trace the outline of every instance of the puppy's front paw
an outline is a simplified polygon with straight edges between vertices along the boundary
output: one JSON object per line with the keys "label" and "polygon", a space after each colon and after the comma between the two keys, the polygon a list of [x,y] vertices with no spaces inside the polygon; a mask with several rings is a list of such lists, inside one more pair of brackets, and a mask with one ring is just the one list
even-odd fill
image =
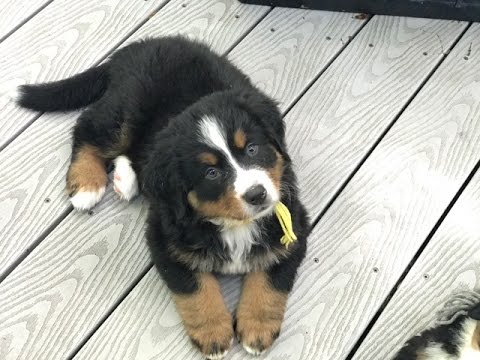
{"label": "puppy's front paw", "polygon": [[242,294],[237,311],[236,332],[239,340],[247,352],[253,355],[260,355],[268,349],[279,335],[284,316],[284,313],[288,294],[275,289],[272,285],[266,273],[262,272],[255,272],[247,275],[244,280],[244,284]]}
{"label": "puppy's front paw", "polygon": [[197,290],[193,292],[185,294],[175,294],[174,297],[177,309],[183,321],[187,333],[192,341],[208,359],[220,359],[224,357],[232,344],[234,334],[232,317],[223,300],[220,287],[215,276],[209,273],[196,273],[197,286]]}
{"label": "puppy's front paw", "polygon": [[192,341],[208,359],[221,359],[226,355],[232,344],[234,334],[231,316],[224,316],[220,318],[214,319],[197,329],[187,329]]}
{"label": "puppy's front paw", "polygon": [[236,327],[236,331],[239,341],[247,352],[256,356],[263,354],[273,343],[279,337],[283,317],[279,319],[277,318],[276,314],[270,314],[274,317],[270,317],[267,315],[256,318],[248,316],[242,316],[237,319]]}

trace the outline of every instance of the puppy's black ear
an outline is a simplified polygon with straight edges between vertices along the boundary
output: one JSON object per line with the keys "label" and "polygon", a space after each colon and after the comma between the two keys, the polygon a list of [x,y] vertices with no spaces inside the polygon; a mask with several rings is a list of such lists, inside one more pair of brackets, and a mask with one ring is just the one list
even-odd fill
{"label": "puppy's black ear", "polygon": [[161,203],[163,207],[167,207],[176,220],[185,217],[187,200],[186,197],[186,185],[180,173],[180,165],[177,157],[174,151],[177,137],[166,134],[160,134],[156,140],[156,145],[149,155],[142,172],[141,183],[142,189],[149,202],[154,203]]}
{"label": "puppy's black ear", "polygon": [[287,152],[285,140],[285,125],[283,119],[276,102],[259,91],[248,91],[240,94],[240,106],[250,113],[253,118],[263,127],[269,137],[273,142],[277,149],[286,160],[290,162],[290,159]]}

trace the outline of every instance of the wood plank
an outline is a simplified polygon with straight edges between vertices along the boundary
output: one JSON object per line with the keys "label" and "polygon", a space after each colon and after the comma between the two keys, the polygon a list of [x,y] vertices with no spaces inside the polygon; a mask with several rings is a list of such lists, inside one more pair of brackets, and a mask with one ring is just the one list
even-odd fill
{"label": "wood plank", "polygon": [[[379,78],[375,85],[385,82],[391,88],[401,90],[394,96],[400,96],[402,92],[413,91],[412,86],[408,87],[405,83],[417,84],[419,72],[408,73],[408,63],[420,66],[427,74],[434,65],[434,61],[417,57],[415,50],[419,50],[423,44],[433,43],[439,36],[448,46],[463,27],[449,22],[443,22],[420,20],[406,24],[404,19],[374,18],[371,27],[364,28],[359,35],[331,66],[336,70],[330,81],[331,86],[323,88],[324,94],[317,90],[310,95],[323,103],[317,107],[330,106],[322,102],[336,86],[353,87],[355,80],[343,74],[359,67],[372,68],[372,63],[385,70],[384,75],[376,73]],[[175,318],[172,307],[166,308],[162,307],[165,301],[163,293],[163,284],[153,284],[156,275],[149,274],[124,301],[79,353],[77,359],[89,359],[92,354],[100,354],[99,359],[106,359],[108,356],[129,359],[160,356],[164,359],[183,359],[200,358],[198,353],[191,353],[191,346],[186,346],[184,330],[179,323],[169,319]],[[273,350],[265,356],[269,359],[340,359],[336,351],[322,353],[323,341],[336,341],[348,347],[340,330],[335,329],[331,332],[324,326],[332,324],[328,316],[323,317],[322,311],[331,311],[323,298],[335,297],[338,302],[342,300],[338,290],[339,284],[348,282],[349,274],[343,274],[340,270],[335,274],[329,273],[328,269],[320,273],[315,269],[320,265],[314,260],[320,256],[319,246],[324,251],[323,244],[317,244],[318,232],[310,239],[311,250],[301,270],[301,275],[294,294],[290,301],[284,330]],[[226,359],[244,359],[245,353],[237,343]],[[337,263],[346,267],[359,253],[355,253],[346,259],[325,260],[332,267]],[[362,50],[378,36],[383,36],[383,41],[376,41],[377,52],[371,55]],[[401,77],[393,74],[399,71],[407,72],[408,78],[401,80],[402,86],[398,88],[396,84]],[[334,234],[327,247],[328,255],[333,257],[332,252],[336,239]],[[368,101],[379,107],[387,100],[379,94],[374,95],[380,97],[378,103],[373,98]],[[440,58],[441,48],[437,42],[437,47],[428,48],[437,50],[436,62]],[[359,143],[351,142],[359,147],[365,146],[365,135]],[[288,122],[290,131],[296,125],[292,117]],[[361,317],[362,313],[349,309],[354,316]],[[349,312],[340,310],[339,317],[346,317]],[[349,80],[338,85],[334,80],[338,81],[345,77]],[[325,289],[317,284],[333,281],[333,284],[326,284]],[[298,119],[313,120],[306,114]],[[343,66],[339,69],[336,65],[337,61],[342,61]],[[327,155],[335,154],[336,150],[331,148]],[[234,297],[228,296],[231,308]],[[361,61],[367,61],[367,65],[357,65]],[[326,233],[329,228],[322,228],[321,233]],[[147,309],[162,309],[153,313]],[[290,136],[290,149],[296,148],[291,142]],[[337,131],[342,131],[349,126],[344,126]],[[332,171],[329,175],[335,177],[336,173]],[[329,158],[322,158],[323,161],[329,162]],[[307,111],[313,111],[313,104]],[[339,213],[346,213],[343,207]],[[387,86],[381,91],[389,91]],[[335,134],[336,138],[341,138],[340,134]],[[302,168],[301,161],[296,166]],[[387,79],[393,76],[392,83]],[[339,59],[345,57],[351,61]],[[300,172],[300,181],[304,174]],[[332,332],[338,332],[335,338]],[[357,54],[349,49],[354,48]],[[313,137],[319,134],[308,134]],[[390,98],[395,93],[390,92]],[[151,286],[155,289],[145,289]],[[373,121],[370,126],[375,127]]]}
{"label": "wood plank", "polygon": [[[0,286],[0,358],[8,360],[13,359],[60,359],[68,357],[69,353],[79,344],[102,314],[106,314],[125,289],[125,283],[131,283],[146,266],[150,257],[145,246],[138,246],[137,240],[144,232],[144,219],[146,209],[139,200],[129,203],[118,203],[113,194],[109,194],[108,198],[96,211],[95,215],[91,216],[86,213],[72,212],[27,260],[16,268],[15,273],[5,279]],[[86,311],[90,308],[95,308],[95,312]],[[129,264],[126,272],[123,264]]]}
{"label": "wood plank", "polygon": [[50,4],[53,0],[4,0],[0,9],[0,19],[3,19],[0,23],[0,42],[3,40],[14,31],[25,23],[30,18],[39,12],[46,6]]}
{"label": "wood plank", "polygon": [[[77,114],[71,113],[65,115],[43,115],[29,128],[0,153],[0,161],[2,168],[0,175],[0,224],[4,230],[0,234],[0,280],[4,272],[16,263],[18,258],[25,254],[43,232],[48,230],[52,223],[70,209],[69,201],[64,191],[64,180],[71,152],[70,145],[70,132]],[[212,26],[217,29],[217,37],[210,35],[210,41],[216,50],[222,51],[235,44],[242,35],[265,14],[268,9],[243,5],[231,0],[221,0],[215,1],[203,0],[195,2],[183,18],[185,22],[183,30],[185,34],[193,34],[200,29],[200,25],[206,27],[197,33],[201,36],[205,33],[214,34],[206,28]],[[184,1],[176,0],[171,2],[153,17],[146,25],[142,32],[134,35],[129,41],[137,40],[149,34],[159,34],[159,28],[174,28],[179,15],[176,9],[180,8]],[[237,13],[242,15],[242,21],[229,21]],[[213,21],[200,21],[204,17]],[[219,23],[225,24],[219,27]]]}
{"label": "wood plank", "polygon": [[279,102],[281,110],[286,111],[325,67],[330,59],[339,53],[363,24],[366,20],[358,20],[351,14],[279,8],[275,8],[261,23],[257,25],[239,45],[229,54],[229,58],[254,80],[256,85]]}
{"label": "wood plank", "polygon": [[306,259],[300,271],[300,277],[290,302],[283,338],[283,347],[271,353],[272,358],[281,354],[287,357],[306,359],[344,359],[436,222],[477,162],[480,143],[480,76],[478,54],[463,60],[470,48],[474,49],[480,46],[480,26],[476,25],[468,31],[375,150],[321,220],[312,234]]}
{"label": "wood plank", "polygon": [[328,203],[360,162],[367,154],[373,144],[385,130],[442,58],[467,24],[451,21],[375,16],[366,26],[355,40],[327,70],[286,116],[290,129],[287,135],[294,161],[297,165],[302,192],[303,199],[312,215],[318,214]]}
{"label": "wood plank", "polygon": [[9,92],[17,85],[24,83],[33,83],[60,79],[81,71],[101,60],[113,48],[146,20],[150,14],[162,5],[166,0],[139,1],[97,0],[77,1],[73,0],[56,0],[0,44],[0,53],[9,55],[0,59],[0,112],[2,119],[0,130],[0,148],[10,141],[20,130],[31,122],[38,114],[17,107],[9,96]]}
{"label": "wood plank", "polygon": [[436,314],[453,294],[463,290],[478,288],[480,275],[480,172],[478,172],[447,216],[419,258],[355,355],[354,359],[358,360],[383,359],[390,359],[409,338],[430,326],[434,324]]}
{"label": "wood plank", "polygon": [[169,19],[168,24],[158,21],[153,21],[144,26],[128,40],[131,41],[149,37],[163,36],[181,34],[193,39],[199,39],[208,44],[219,53],[225,53],[249,32],[251,28],[261,20],[270,9],[269,7],[261,6],[247,6],[242,4],[237,1],[225,0],[202,0],[198,1],[173,1],[165,6],[162,10],[162,16]]}
{"label": "wood plank", "polygon": [[[109,194],[100,207],[95,208],[93,217],[76,212],[69,215],[0,285],[0,359],[5,354],[6,359],[57,359],[69,356],[85,337],[101,321],[132,283],[151,264],[143,239],[143,227],[146,208],[137,201],[130,207],[114,198],[110,188]],[[0,154],[3,168],[0,177],[0,183],[4,184],[0,200],[0,223],[2,227],[1,258],[0,263],[4,271],[23,252],[29,252],[34,239],[33,235],[46,230],[54,218],[69,209],[67,197],[63,194],[64,174],[70,153],[70,132],[75,114],[61,115],[44,115]],[[195,13],[188,15],[196,18],[207,17],[214,13],[218,17],[234,17],[231,10],[238,10],[244,15],[243,22],[229,23],[219,29],[219,34],[227,43],[211,38],[219,49],[230,48],[243,34],[238,30],[248,29],[259,20],[268,9],[255,7],[245,10],[232,6],[234,0],[224,0],[225,6],[221,7],[215,2],[216,10],[211,10],[212,1],[203,0]],[[146,26],[158,27],[158,22],[166,26],[177,21],[178,13],[160,10]],[[26,215],[25,222],[19,222],[11,216],[18,211]],[[210,22],[203,22],[203,26],[211,26]],[[8,257],[13,252],[16,257]],[[50,202],[44,201],[47,196]]]}

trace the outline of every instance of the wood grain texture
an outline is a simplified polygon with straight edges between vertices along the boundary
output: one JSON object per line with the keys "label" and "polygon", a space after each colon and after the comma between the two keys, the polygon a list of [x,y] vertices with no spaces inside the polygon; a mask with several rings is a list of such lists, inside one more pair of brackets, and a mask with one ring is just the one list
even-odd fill
{"label": "wood grain texture", "polygon": [[72,212],[23,263],[16,268],[14,273],[3,281],[0,286],[0,359],[64,359],[78,345],[91,329],[122,295],[126,288],[149,263],[149,255],[145,246],[138,246],[144,232],[145,216],[146,209],[139,200],[132,203],[120,203],[111,192],[106,201],[95,210],[95,214],[91,216],[86,213]]}
{"label": "wood grain texture", "polygon": [[[77,114],[71,113],[65,115],[43,115],[7,147],[0,154],[0,161],[2,168],[0,175],[0,223],[4,230],[0,234],[0,275],[15,262],[18,257],[25,253],[36,240],[51,224],[55,220],[69,208],[69,203],[64,191],[65,185],[65,177],[71,152],[70,145],[70,132]],[[213,26],[218,29],[218,37],[210,36],[210,40],[216,50],[220,51],[233,45],[238,37],[242,36],[241,31],[256,23],[263,13],[243,10],[251,7],[244,5],[239,8],[232,5],[238,2],[231,0],[225,0],[223,9],[227,10],[221,15],[217,12],[217,17],[233,18],[236,12],[243,14],[243,22],[225,22],[225,25],[219,28],[217,22],[200,22],[206,27]],[[171,7],[181,7],[182,1],[177,0],[169,3],[170,7],[161,9],[145,26],[145,35],[151,28],[152,34],[161,26],[171,26],[179,16]],[[208,17],[220,8],[218,2],[200,1],[196,3],[195,12],[190,12],[183,19],[197,29],[199,25],[192,20]],[[205,28],[198,34],[213,33]],[[192,33],[191,28],[185,27],[185,33]],[[138,34],[133,39],[137,39],[144,35]],[[266,11],[264,7],[254,9]],[[214,9],[209,8],[213,3]],[[44,202],[48,198],[49,203]]]}
{"label": "wood grain texture", "polygon": [[404,343],[411,337],[435,323],[437,313],[453,294],[465,290],[478,289],[480,284],[480,174],[478,172],[450,212],[392,299],[355,355],[354,359],[358,360],[383,359],[391,359]]}
{"label": "wood grain texture", "polygon": [[317,359],[344,359],[401,274],[479,159],[480,135],[480,78],[478,52],[463,60],[470,49],[480,48],[480,25],[469,30],[413,101],[320,221],[310,237],[309,249],[287,311],[285,329],[280,339],[281,347],[273,349],[268,358]]}
{"label": "wood grain texture", "polygon": [[102,0],[56,0],[0,44],[0,53],[5,55],[0,58],[0,112],[2,119],[0,130],[0,148],[10,140],[21,129],[34,119],[35,113],[18,108],[7,94],[19,84],[41,82],[61,79],[81,71],[94,64],[101,59],[145,20],[156,9],[166,0],[134,1]]}
{"label": "wood grain texture", "polygon": [[270,8],[263,6],[248,6],[232,0],[192,0],[188,1],[172,1],[162,9],[162,16],[166,21],[153,21],[148,23],[132,36],[130,40],[135,40],[147,37],[171,35],[181,34],[194,39],[200,39],[211,46],[219,53],[224,53],[234,45],[268,12]]}
{"label": "wood grain texture", "polygon": [[65,175],[70,161],[71,149],[71,130],[77,113],[71,113],[67,115],[44,115],[11,144],[0,153],[0,161],[2,168],[0,175],[0,226],[0,277],[16,262],[18,258],[29,252],[30,248],[44,231],[71,206],[65,191]]}
{"label": "wood grain texture", "polygon": [[354,14],[280,8],[275,8],[262,22],[258,24],[238,46],[229,54],[229,58],[254,80],[256,85],[279,102],[281,110],[285,111],[329,63],[333,56],[340,52],[354,34],[358,31],[365,21],[355,19]]}
{"label": "wood grain texture", "polygon": [[451,21],[375,16],[347,48],[326,71],[286,116],[288,141],[299,175],[303,199],[313,216],[321,211],[367,153],[373,144],[392,121],[404,105],[415,92],[464,28],[467,24]]}
{"label": "wood grain texture", "polygon": [[[317,231],[311,239],[311,250],[300,272],[300,278],[288,307],[284,331],[272,349],[264,358],[273,359],[341,359],[339,352],[344,354],[354,336],[350,333],[361,329],[352,329],[342,323],[352,313],[355,320],[362,319],[362,310],[342,307],[355,299],[344,296],[348,289],[339,289],[344,284],[350,283],[353,270],[348,267],[364,257],[358,245],[353,254],[348,254],[348,247],[335,255],[335,242],[339,240],[334,234],[329,234],[328,255],[322,256],[326,265],[315,261],[324,250]],[[162,306],[165,300],[159,296],[155,300],[155,294],[163,288],[163,284],[156,284],[156,289],[145,289],[153,284],[145,280],[134,290],[136,295],[129,296],[98,331],[94,335],[78,355],[78,359],[88,359],[94,354],[100,354],[100,359],[105,359],[109,356],[128,359],[150,358],[167,359],[191,359],[200,358],[198,353],[194,352],[186,339],[184,331],[178,321],[170,323],[167,321],[174,315],[172,307],[168,309]],[[452,30],[453,23],[441,22],[422,21],[414,26],[401,26],[403,19],[395,19],[390,23],[386,20],[376,20],[379,25],[367,31],[370,37],[378,36],[377,31],[381,31],[387,39],[401,37],[406,43],[397,53],[404,64],[395,71],[405,71],[409,57],[414,64],[420,63],[414,51],[404,54],[408,47],[414,48],[419,36],[423,42],[437,38],[435,31],[423,39],[422,34],[433,28],[444,37],[452,38],[446,33]],[[246,353],[236,343],[226,359],[245,359]],[[337,70],[336,77],[341,79],[343,72],[350,71],[358,59],[355,53],[350,52],[350,64],[344,64],[342,72]],[[384,45],[377,43],[379,54],[394,52],[388,40]],[[368,274],[355,274],[355,281],[366,281],[370,278]],[[337,232],[344,228],[349,232],[349,225],[344,219],[342,224],[337,224]],[[326,88],[323,93],[315,92],[316,99],[328,96],[330,88]],[[350,204],[345,205],[336,211],[340,214],[347,214]],[[382,65],[383,55],[377,56],[368,60]],[[320,234],[326,234],[332,225],[332,220],[326,228],[322,227]],[[149,311],[152,307],[163,309],[157,313]],[[457,35],[464,26],[454,26]],[[234,308],[232,302],[234,298],[228,296],[230,308]],[[331,311],[338,311],[339,319],[331,320],[336,314]],[[359,147],[365,146],[364,142],[357,143],[351,142]],[[363,48],[355,44],[356,38],[351,45],[358,49]],[[335,322],[341,323],[342,328],[336,328]],[[321,264],[323,272],[316,271]],[[134,343],[130,343],[131,336],[136,339]],[[351,87],[350,83],[343,83],[344,86]],[[326,304],[326,298],[334,302]],[[348,258],[344,259],[342,254],[347,254]],[[430,67],[423,68],[427,73]],[[363,197],[368,189],[362,191]],[[389,50],[382,50],[383,45]],[[387,62],[395,62],[395,58]],[[393,88],[397,85],[389,83]],[[334,267],[333,272],[327,270]],[[113,342],[118,346],[110,346]],[[352,141],[348,138],[342,141]],[[381,81],[387,81],[386,77]]]}
{"label": "wood grain texture", "polygon": [[32,16],[39,12],[44,7],[54,0],[3,0],[0,9],[0,42],[13,31],[24,24]]}

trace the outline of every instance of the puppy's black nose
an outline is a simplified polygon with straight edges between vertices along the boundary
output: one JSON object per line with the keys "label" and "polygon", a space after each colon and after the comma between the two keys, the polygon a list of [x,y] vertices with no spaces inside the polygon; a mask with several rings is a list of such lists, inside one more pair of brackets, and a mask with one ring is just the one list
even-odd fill
{"label": "puppy's black nose", "polygon": [[246,202],[252,205],[258,205],[263,204],[266,198],[267,192],[265,188],[261,185],[255,185],[248,189],[244,195],[245,196],[243,196]]}

